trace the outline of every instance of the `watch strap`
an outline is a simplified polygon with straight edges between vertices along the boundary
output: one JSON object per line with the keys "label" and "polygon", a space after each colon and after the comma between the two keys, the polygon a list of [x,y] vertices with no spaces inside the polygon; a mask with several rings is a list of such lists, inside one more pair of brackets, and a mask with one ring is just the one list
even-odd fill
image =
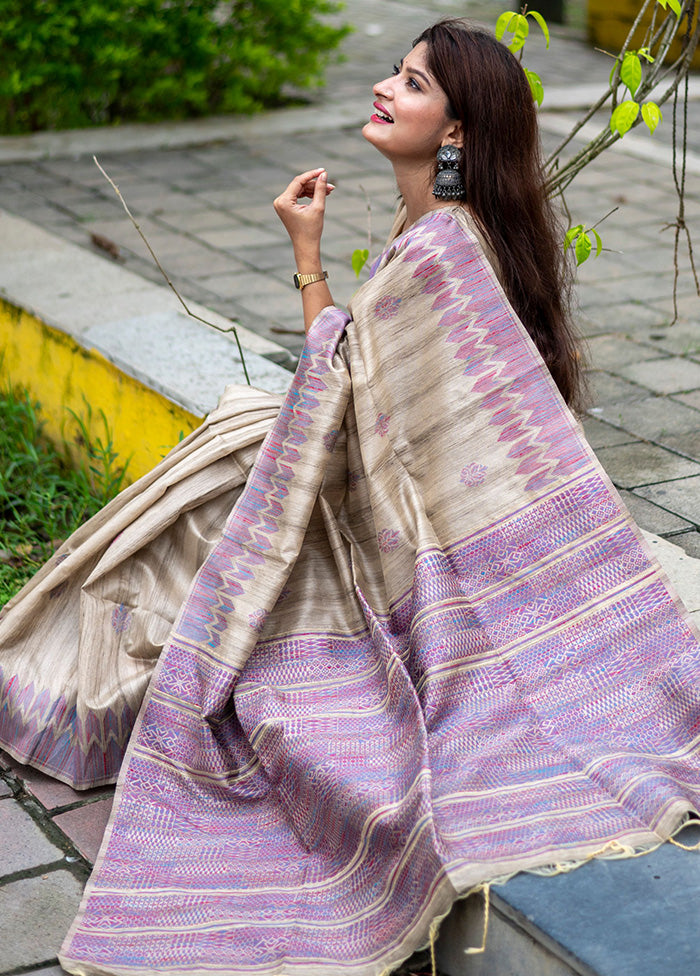
{"label": "watch strap", "polygon": [[328,271],[320,271],[322,272],[307,273],[303,274],[295,273],[293,277],[294,284],[297,289],[302,290],[306,285],[327,279],[328,275]]}

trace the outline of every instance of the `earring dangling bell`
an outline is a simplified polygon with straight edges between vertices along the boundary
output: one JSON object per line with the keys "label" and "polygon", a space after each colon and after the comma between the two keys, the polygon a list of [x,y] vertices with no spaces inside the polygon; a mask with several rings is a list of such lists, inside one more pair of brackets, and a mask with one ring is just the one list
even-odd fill
{"label": "earring dangling bell", "polygon": [[433,194],[437,199],[458,200],[466,198],[466,190],[459,167],[461,156],[461,150],[456,146],[449,144],[438,148],[437,156],[438,171],[434,183]]}

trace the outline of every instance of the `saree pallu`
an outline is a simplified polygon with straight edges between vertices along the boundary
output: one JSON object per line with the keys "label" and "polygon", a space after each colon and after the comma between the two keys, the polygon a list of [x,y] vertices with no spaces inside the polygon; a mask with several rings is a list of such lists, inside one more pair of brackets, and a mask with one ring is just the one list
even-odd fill
{"label": "saree pallu", "polygon": [[[372,976],[388,971],[428,941],[429,930],[457,898],[482,884],[516,872],[656,845],[678,828],[700,799],[700,646],[697,633],[559,396],[541,359],[507,301],[463,210],[454,207],[428,214],[392,243],[346,313],[329,306],[313,324],[293,383],[242,487],[242,462],[232,490],[240,495],[184,598],[157,662],[122,765],[113,815],[77,918],[64,944],[60,962],[72,973],[354,974]],[[87,715],[64,751],[99,756],[115,741],[97,714]],[[111,596],[123,651],[139,656],[128,636],[141,619],[137,591],[127,601],[120,590]],[[10,724],[22,728],[23,700],[5,691]],[[135,565],[148,561],[152,543],[133,547]],[[130,697],[121,681],[112,712]]]}

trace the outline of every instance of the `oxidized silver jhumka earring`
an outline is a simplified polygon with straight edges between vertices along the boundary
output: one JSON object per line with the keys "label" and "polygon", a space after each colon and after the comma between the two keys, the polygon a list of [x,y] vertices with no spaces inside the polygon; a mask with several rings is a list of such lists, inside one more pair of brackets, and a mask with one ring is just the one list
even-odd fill
{"label": "oxidized silver jhumka earring", "polygon": [[437,155],[438,171],[434,183],[433,194],[437,199],[458,200],[466,198],[466,190],[459,167],[461,156],[461,150],[455,145],[449,144],[438,148]]}

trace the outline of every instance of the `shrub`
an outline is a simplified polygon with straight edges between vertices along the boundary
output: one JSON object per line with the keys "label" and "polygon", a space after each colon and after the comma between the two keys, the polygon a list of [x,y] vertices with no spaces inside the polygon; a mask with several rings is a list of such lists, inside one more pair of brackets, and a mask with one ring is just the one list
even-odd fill
{"label": "shrub", "polygon": [[333,0],[0,0],[0,130],[8,132],[185,117],[214,113],[245,112],[280,103],[283,85],[305,87],[321,84],[321,72],[330,54],[350,29],[321,22],[318,15],[336,12],[341,6]]}

